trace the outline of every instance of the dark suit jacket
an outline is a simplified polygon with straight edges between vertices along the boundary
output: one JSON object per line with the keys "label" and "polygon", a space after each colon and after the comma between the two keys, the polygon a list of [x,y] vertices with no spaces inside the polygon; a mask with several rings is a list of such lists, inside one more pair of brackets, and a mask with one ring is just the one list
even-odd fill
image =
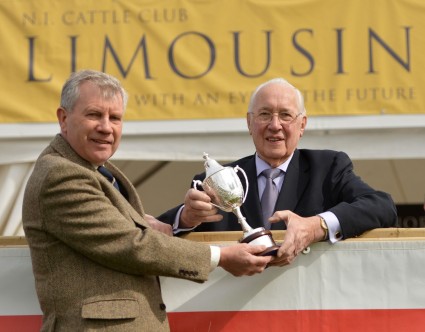
{"label": "dark suit jacket", "polygon": [[77,155],[59,134],[40,156],[26,187],[23,205],[23,225],[30,249],[38,297],[43,314],[42,331],[138,331],[168,331],[169,327],[157,275],[183,278],[200,282],[207,279],[210,269],[210,249],[208,245],[170,237],[152,229],[145,220],[143,208],[135,189],[128,180],[118,169],[108,162],[105,166],[109,168],[128,193],[128,201],[90,164]]}
{"label": "dark suit jacket", "polygon": [[[388,194],[373,189],[353,173],[353,165],[346,153],[327,150],[317,150],[297,149],[288,167],[276,205],[275,210],[290,210],[303,217],[308,217],[327,211],[333,212],[339,220],[341,226],[343,238],[348,238],[357,236],[370,229],[395,226],[397,218],[394,203]],[[262,227],[261,209],[258,190],[255,160],[255,154],[225,165],[233,167],[239,165],[246,173],[249,184],[249,190],[241,211],[252,228]],[[221,222],[200,224],[195,231],[240,231],[241,227],[234,214],[221,212],[225,216]],[[179,206],[161,215],[159,219],[169,223],[173,222]],[[272,229],[285,229],[284,221],[272,225]],[[205,173],[195,175],[195,180],[201,180],[205,179]],[[240,174],[242,185],[246,182]]]}

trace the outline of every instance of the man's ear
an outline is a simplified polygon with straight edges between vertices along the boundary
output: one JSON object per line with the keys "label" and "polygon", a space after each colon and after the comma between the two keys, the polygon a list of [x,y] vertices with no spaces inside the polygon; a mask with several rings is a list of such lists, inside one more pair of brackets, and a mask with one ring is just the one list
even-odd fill
{"label": "man's ear", "polygon": [[64,108],[60,107],[57,110],[57,118],[61,129],[61,133],[66,134],[67,130],[66,131],[67,126],[67,122],[68,114],[66,110]]}
{"label": "man's ear", "polygon": [[302,137],[304,133],[305,129],[307,125],[307,117],[308,116],[304,115],[303,116],[300,129],[300,137]]}

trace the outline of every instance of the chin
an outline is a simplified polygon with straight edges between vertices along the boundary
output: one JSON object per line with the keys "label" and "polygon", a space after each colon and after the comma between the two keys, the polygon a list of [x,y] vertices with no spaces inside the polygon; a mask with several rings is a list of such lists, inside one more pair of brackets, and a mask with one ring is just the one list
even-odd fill
{"label": "chin", "polygon": [[99,166],[105,164],[105,163],[110,157],[109,153],[108,155],[103,156],[94,156],[91,161],[91,163],[92,163]]}
{"label": "chin", "polygon": [[274,149],[267,154],[267,158],[270,159],[278,160],[280,159],[287,154],[287,150],[285,149]]}

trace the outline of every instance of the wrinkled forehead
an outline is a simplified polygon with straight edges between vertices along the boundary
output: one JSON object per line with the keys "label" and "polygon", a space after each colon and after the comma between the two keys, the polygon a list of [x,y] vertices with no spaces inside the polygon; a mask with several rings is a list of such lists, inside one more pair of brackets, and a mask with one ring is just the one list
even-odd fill
{"label": "wrinkled forehead", "polygon": [[261,88],[257,93],[256,97],[254,101],[254,110],[259,108],[268,107],[279,108],[284,107],[285,109],[292,108],[296,108],[299,106],[297,105],[296,90],[292,86],[284,84],[270,84]]}
{"label": "wrinkled forehead", "polygon": [[78,109],[81,111],[89,109],[108,109],[124,113],[124,109],[122,97],[119,91],[117,93],[116,89],[112,89],[108,87],[103,88],[91,82],[85,82],[81,84],[81,85],[72,108],[73,112]]}
{"label": "wrinkled forehead", "polygon": [[82,91],[90,91],[91,93],[95,93],[103,99],[107,100],[108,99],[112,99],[116,97],[117,95],[121,95],[121,91],[115,87],[112,86],[107,84],[101,84],[98,82],[88,81],[84,81],[80,83],[80,85],[79,92],[82,93]]}

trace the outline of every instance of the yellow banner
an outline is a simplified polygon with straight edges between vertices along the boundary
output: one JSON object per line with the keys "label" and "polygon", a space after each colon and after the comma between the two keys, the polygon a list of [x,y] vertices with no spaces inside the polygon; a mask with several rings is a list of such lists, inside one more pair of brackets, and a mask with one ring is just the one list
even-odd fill
{"label": "yellow banner", "polygon": [[274,77],[284,77],[303,91],[309,115],[390,114],[425,113],[425,56],[425,3],[420,0],[280,0],[168,0],[0,0],[1,43],[0,62],[1,66],[0,85],[1,96],[0,122],[56,122],[55,111],[58,106],[62,84],[72,71],[89,68],[111,73],[122,81],[130,96],[126,120],[166,119],[225,118],[243,117],[246,111],[250,93],[256,85]]}

